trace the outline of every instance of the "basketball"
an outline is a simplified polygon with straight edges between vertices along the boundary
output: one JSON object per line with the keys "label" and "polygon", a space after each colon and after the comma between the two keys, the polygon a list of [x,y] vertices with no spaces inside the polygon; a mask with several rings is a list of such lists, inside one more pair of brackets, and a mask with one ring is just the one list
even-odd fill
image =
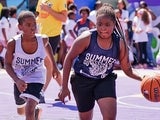
{"label": "basketball", "polygon": [[141,84],[141,92],[144,97],[148,100],[152,102],[160,102],[160,75],[155,75],[151,76],[145,76],[142,81]]}

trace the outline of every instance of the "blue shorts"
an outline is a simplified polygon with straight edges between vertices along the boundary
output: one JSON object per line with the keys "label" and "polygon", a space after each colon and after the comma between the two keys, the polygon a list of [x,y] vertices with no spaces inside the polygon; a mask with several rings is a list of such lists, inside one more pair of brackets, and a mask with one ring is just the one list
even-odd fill
{"label": "blue shorts", "polygon": [[81,75],[77,74],[72,74],[71,77],[71,85],[72,89],[76,102],[78,109],[79,112],[86,112],[92,109],[93,109],[94,105],[95,105],[95,101],[99,100],[99,99],[107,97],[111,97],[116,99],[116,90],[115,81],[117,77],[117,74],[113,73],[111,73],[103,79],[97,79],[87,78]]}
{"label": "blue shorts", "polygon": [[28,83],[28,85],[26,91],[25,91],[22,93],[20,93],[16,85],[14,83],[14,96],[16,104],[16,105],[20,106],[24,104],[25,104],[25,102],[27,98],[31,98],[37,102],[38,103],[39,103],[40,95],[41,90],[43,86],[43,84],[39,83]]}

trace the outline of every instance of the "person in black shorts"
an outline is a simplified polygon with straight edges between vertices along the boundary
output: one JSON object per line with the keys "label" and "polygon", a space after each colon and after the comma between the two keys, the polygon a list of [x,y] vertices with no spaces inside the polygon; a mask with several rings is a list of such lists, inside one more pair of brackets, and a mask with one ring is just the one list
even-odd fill
{"label": "person in black shorts", "polygon": [[[113,71],[114,64],[118,59],[122,69],[126,75],[132,78],[140,81],[143,79],[138,75],[133,72],[131,66],[129,59],[129,55],[128,48],[126,44],[124,36],[121,29],[120,24],[116,18],[113,7],[110,4],[104,3],[104,5],[97,11],[96,20],[97,18],[96,29],[87,31],[82,33],[75,41],[67,54],[64,62],[63,77],[62,88],[59,94],[59,97],[62,102],[65,103],[65,97],[71,99],[70,92],[68,86],[69,76],[73,94],[76,101],[77,106],[80,120],[92,120],[93,116],[93,109],[96,101],[100,109],[103,119],[104,120],[116,120],[116,112],[117,108],[116,97],[116,84],[115,79],[116,81],[117,75]],[[73,63],[73,72],[70,77],[70,72]]]}
{"label": "person in black shorts", "polygon": [[52,77],[56,78],[61,76],[59,75],[61,75],[56,65],[53,55],[52,49],[50,45],[48,37],[45,35],[40,34],[36,34],[36,20],[35,16],[32,12],[28,11],[22,11],[19,13],[18,20],[18,28],[22,31],[24,31],[22,33],[15,36],[13,36],[13,38],[8,41],[7,46],[5,57],[5,61],[6,71],[8,74],[12,79],[14,83],[14,92],[15,102],[17,106],[17,113],[21,115],[25,115],[25,120],[39,120],[40,118],[40,109],[36,109],[39,102],[40,98],[40,93],[45,83],[46,77],[46,68],[44,64],[45,59],[47,56],[51,59],[53,69],[52,73]]}

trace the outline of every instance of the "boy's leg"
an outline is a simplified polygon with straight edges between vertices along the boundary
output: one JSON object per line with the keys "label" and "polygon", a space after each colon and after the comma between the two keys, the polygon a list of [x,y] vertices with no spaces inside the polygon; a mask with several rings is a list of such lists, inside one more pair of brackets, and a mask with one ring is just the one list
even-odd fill
{"label": "boy's leg", "polygon": [[36,101],[31,98],[27,98],[27,103],[25,108],[26,120],[34,120],[36,119],[34,118],[39,116],[39,111],[40,110],[36,111],[36,106],[38,103]]}
{"label": "boy's leg", "polygon": [[[19,91],[15,83],[14,86],[14,94],[15,102],[17,106],[17,113],[20,115],[25,115],[26,103],[24,99],[20,97],[19,97],[21,93]],[[34,110],[34,120],[40,120],[41,112],[42,114],[42,108],[41,110],[40,106],[36,105],[35,109]]]}
{"label": "boy's leg", "polygon": [[43,84],[39,83],[28,83],[27,89],[22,93],[21,92],[20,97],[24,99],[26,101],[25,112],[26,120],[39,120],[42,112],[42,109],[38,106],[37,106],[39,102],[40,96],[40,91],[42,90]]}
{"label": "boy's leg", "polygon": [[42,108],[41,108],[37,105],[35,109],[35,120],[40,120],[40,119],[42,112]]}
{"label": "boy's leg", "polygon": [[24,99],[20,98],[19,95],[21,94],[18,89],[15,83],[14,85],[14,96],[15,102],[17,106],[17,113],[20,115],[25,115],[25,107],[26,103]]}

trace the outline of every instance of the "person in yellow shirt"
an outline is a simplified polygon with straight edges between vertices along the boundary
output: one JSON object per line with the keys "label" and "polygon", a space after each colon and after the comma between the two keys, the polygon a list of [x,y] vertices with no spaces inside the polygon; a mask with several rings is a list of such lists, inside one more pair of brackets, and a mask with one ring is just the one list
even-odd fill
{"label": "person in yellow shirt", "polygon": [[[45,34],[49,37],[49,41],[50,43],[54,54],[56,53],[57,47],[60,41],[60,36],[62,27],[62,23],[66,21],[67,17],[67,1],[65,0],[39,0],[37,5],[37,9],[36,9],[39,14],[37,18],[37,23],[39,27],[39,30],[40,34]],[[51,68],[51,63],[49,59],[47,58],[45,64],[47,68],[47,75],[46,82],[43,88],[42,95],[42,100],[41,98],[40,103],[45,103],[45,101],[43,95],[49,84],[52,77],[51,74],[51,72],[53,68]],[[56,79],[56,80],[60,87],[61,85],[61,79]]]}

